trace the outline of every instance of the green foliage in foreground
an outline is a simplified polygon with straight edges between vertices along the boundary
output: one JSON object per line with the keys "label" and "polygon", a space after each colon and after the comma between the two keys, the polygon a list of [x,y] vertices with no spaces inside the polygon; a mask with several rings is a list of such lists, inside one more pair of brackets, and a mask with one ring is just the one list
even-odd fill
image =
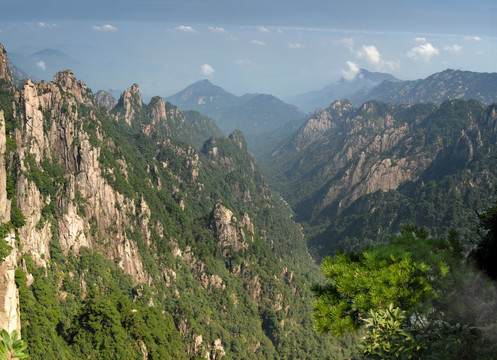
{"label": "green foliage in foreground", "polygon": [[[356,332],[366,326],[367,331],[361,347],[363,357],[373,359],[430,359],[447,358],[470,359],[490,359],[495,347],[489,339],[494,315],[492,310],[487,312],[476,299],[495,304],[495,296],[488,297],[485,288],[489,286],[495,291],[494,286],[487,285],[465,262],[457,235],[453,232],[445,239],[435,239],[428,237],[426,232],[416,227],[404,227],[399,235],[391,237],[388,244],[377,246],[356,254],[341,253],[334,258],[324,258],[321,269],[328,280],[327,285],[316,285],[313,289],[316,299],[313,317],[317,330],[322,333],[330,332],[339,335],[348,332]],[[477,290],[476,284],[480,284],[483,290]],[[474,307],[467,301],[471,297]],[[481,320],[482,312],[486,318]]]}
{"label": "green foliage in foreground", "polygon": [[484,230],[484,235],[477,249],[471,254],[471,258],[474,259],[479,268],[483,270],[488,276],[497,281],[497,264],[496,260],[497,252],[497,204],[496,204],[479,216],[480,220],[480,227]]}
{"label": "green foliage in foreground", "polygon": [[24,352],[28,345],[22,340],[18,338],[18,334],[15,329],[10,336],[4,328],[0,333],[2,340],[0,343],[0,360],[17,359],[21,359],[29,357]]}

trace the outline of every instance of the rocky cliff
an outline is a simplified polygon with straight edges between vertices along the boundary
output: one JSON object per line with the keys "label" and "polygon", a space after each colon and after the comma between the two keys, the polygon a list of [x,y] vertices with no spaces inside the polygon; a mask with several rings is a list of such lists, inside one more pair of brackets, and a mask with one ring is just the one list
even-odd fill
{"label": "rocky cliff", "polygon": [[110,111],[111,110],[112,110],[117,103],[118,101],[114,98],[112,94],[103,90],[99,90],[95,95],[95,98]]}
{"label": "rocky cliff", "polygon": [[[0,328],[5,329],[10,333],[16,329],[19,333],[21,329],[20,322],[19,293],[15,281],[15,271],[17,267],[18,252],[15,233],[10,224],[11,216],[10,218],[11,202],[7,189],[7,165],[8,161],[7,146],[6,122],[3,109],[0,109],[0,229],[1,236],[0,241],[5,241],[10,253],[0,265]],[[2,90],[9,93],[14,92],[11,73],[7,66],[7,60],[6,51],[0,43],[0,78]],[[13,105],[7,101],[3,103],[7,106]]]}
{"label": "rocky cliff", "polygon": [[[300,229],[292,220],[289,207],[272,193],[246,148],[244,136],[238,131],[229,137],[211,137],[216,130],[211,121],[195,113],[182,113],[174,106],[155,96],[149,105],[142,102],[138,85],[132,85],[124,94],[110,113],[73,72],[68,70],[56,74],[52,82],[26,81],[20,90],[0,91],[0,111],[5,112],[4,140],[0,135],[0,148],[7,147],[5,179],[0,177],[3,221],[8,221],[6,213],[11,208],[9,243],[19,245],[2,264],[3,282],[11,284],[0,291],[1,317],[10,321],[5,326],[12,330],[20,320],[32,359],[65,359],[103,357],[162,359],[166,358],[185,359],[195,356],[214,359],[225,357],[251,359],[275,358],[292,353],[303,359],[315,353],[317,342],[321,343],[318,359],[331,351],[332,340],[319,341],[310,322],[312,297],[307,279],[317,275],[317,268],[306,251]],[[202,147],[198,143],[207,136],[212,138]],[[16,304],[16,289],[19,289],[19,308]]]}
{"label": "rocky cliff", "polygon": [[[103,138],[98,126],[98,121],[93,111],[83,114],[86,106],[96,106],[94,97],[82,81],[77,81],[72,71],[65,71],[57,74],[52,82],[35,84],[28,80],[24,85],[20,95],[23,113],[22,126],[16,134],[16,139],[19,145],[19,160],[21,164],[21,173],[17,182],[17,190],[19,205],[26,217],[26,225],[20,229],[21,242],[24,249],[29,252],[37,264],[46,266],[50,258],[49,243],[55,229],[63,251],[78,253],[81,247],[99,248],[106,253],[109,259],[120,258],[123,269],[138,281],[146,281],[141,261],[134,243],[130,242],[124,231],[131,221],[126,212],[116,210],[122,208],[134,214],[135,205],[112,188],[104,177],[106,170],[102,169],[99,162],[101,149],[93,144],[85,128],[91,123],[95,124],[94,141],[102,142]],[[49,189],[37,177],[32,177],[33,173],[40,172],[42,176],[48,172],[50,167],[56,167],[62,174],[60,181]],[[112,233],[116,241],[116,246],[104,248],[92,234],[90,223],[102,232]],[[54,224],[42,215],[45,207],[57,207],[60,216]],[[126,164],[122,163],[121,171],[126,172]]]}
{"label": "rocky cliff", "polygon": [[[494,131],[488,119],[492,117],[493,109],[475,101],[452,100],[444,102],[438,107],[432,104],[404,105],[393,105],[372,101],[355,108],[346,99],[334,103],[327,109],[310,118],[286,144],[276,149],[265,164],[278,174],[273,182],[290,202],[311,236],[310,243],[320,249],[354,248],[372,241],[397,230],[402,223],[415,221],[420,226],[432,227],[441,236],[451,225],[460,229],[461,217],[450,209],[450,191],[472,198],[484,208],[479,199],[489,195],[496,173],[487,171],[493,161],[489,155],[493,148]],[[437,205],[429,209],[419,210],[428,204],[424,202],[434,201]],[[428,190],[425,186],[429,181],[437,190]],[[477,187],[461,179],[469,177]],[[445,219],[444,226],[440,225],[441,218]]]}
{"label": "rocky cliff", "polygon": [[8,64],[7,53],[4,47],[0,43],[0,79],[7,81],[7,82],[12,83],[12,74],[8,67]]}

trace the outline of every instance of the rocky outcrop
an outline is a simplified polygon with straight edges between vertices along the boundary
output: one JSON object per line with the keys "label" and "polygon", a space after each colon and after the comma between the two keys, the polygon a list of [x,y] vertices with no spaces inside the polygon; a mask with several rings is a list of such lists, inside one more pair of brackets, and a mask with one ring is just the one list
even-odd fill
{"label": "rocky outcrop", "polygon": [[10,333],[16,329],[19,333],[21,329],[20,321],[19,302],[19,295],[15,280],[15,271],[17,267],[17,259],[18,253],[15,241],[15,235],[12,230],[5,239],[12,248],[10,253],[0,265],[0,329],[5,329]]}
{"label": "rocky outcrop", "polygon": [[111,110],[112,110],[117,103],[118,101],[114,98],[112,94],[103,90],[99,90],[95,95],[95,98],[110,111]]}
{"label": "rocky outcrop", "polygon": [[81,103],[92,104],[94,99],[88,96],[92,93],[86,86],[82,80],[77,80],[74,74],[71,70],[66,70],[57,73],[54,77],[53,82],[61,87],[62,91],[67,94],[70,94],[74,96],[77,102]]}
{"label": "rocky outcrop", "polygon": [[142,99],[140,92],[139,85],[135,83],[129,88],[122,93],[115,108],[122,113],[122,117],[125,122],[130,126],[133,118],[138,114],[139,114],[142,109],[143,104]]}
{"label": "rocky outcrop", "polygon": [[[135,220],[127,215],[136,213],[135,204],[117,192],[104,177],[112,175],[114,170],[102,167],[100,163],[101,150],[90,141],[90,135],[102,143],[103,139],[99,129],[98,120],[92,111],[82,114],[80,110],[80,104],[95,105],[96,101],[82,81],[77,81],[71,70],[56,74],[52,83],[41,82],[36,84],[28,80],[21,91],[21,101],[23,112],[22,127],[16,134],[21,170],[17,183],[19,206],[26,218],[26,224],[19,230],[23,251],[29,253],[38,265],[47,266],[50,256],[49,245],[53,236],[51,223],[42,217],[43,208],[55,202],[60,214],[56,227],[61,248],[66,253],[70,251],[77,254],[82,247],[95,248],[100,250],[110,259],[119,259],[119,265],[137,281],[145,282],[147,278],[135,242],[127,237],[126,229],[131,227]],[[29,175],[35,170],[45,172],[46,163],[59,165],[64,173],[64,188],[54,193],[47,193],[45,189],[40,189]],[[95,132],[91,135],[85,130],[84,122],[94,124]],[[148,214],[143,214],[142,222],[147,225]],[[147,212],[147,205],[142,205],[143,212]],[[125,172],[126,163],[121,164]]]}
{"label": "rocky outcrop", "polygon": [[219,203],[217,203],[214,208],[212,214],[212,221],[214,234],[218,240],[218,245],[223,248],[223,254],[227,254],[229,251],[238,252],[249,249],[249,242],[253,242],[254,228],[250,220],[249,216],[245,213],[240,221],[235,217],[231,211]]}
{"label": "rocky outcrop", "polygon": [[[17,257],[18,253],[16,244],[14,230],[9,230],[5,239],[12,249],[10,253],[0,265],[0,329],[5,329],[10,333],[14,330],[20,331],[19,295],[15,281],[15,271],[17,267]],[[8,200],[6,186],[6,165],[5,160],[6,144],[5,123],[3,113],[0,109],[0,224],[8,223],[10,220],[10,201]],[[1,238],[0,241],[5,241]]]}
{"label": "rocky outcrop", "polygon": [[207,352],[206,350],[205,358],[209,360],[218,360],[223,358],[226,354],[224,347],[222,345],[221,338],[220,340],[219,338],[215,340],[213,344],[209,346],[209,350]]}
{"label": "rocky outcrop", "polygon": [[10,219],[10,204],[7,198],[6,183],[6,166],[5,162],[6,142],[5,125],[4,114],[2,110],[0,110],[0,223],[7,223]]}
{"label": "rocky outcrop", "polygon": [[0,80],[4,80],[8,82],[8,83],[12,83],[13,82],[12,78],[12,74],[8,67],[7,53],[5,49],[1,43],[0,46]]}
{"label": "rocky outcrop", "polygon": [[160,97],[158,96],[154,96],[151,100],[148,106],[148,111],[147,116],[151,119],[152,123],[152,124],[156,124],[162,121],[163,122],[167,120],[166,108],[164,100]]}

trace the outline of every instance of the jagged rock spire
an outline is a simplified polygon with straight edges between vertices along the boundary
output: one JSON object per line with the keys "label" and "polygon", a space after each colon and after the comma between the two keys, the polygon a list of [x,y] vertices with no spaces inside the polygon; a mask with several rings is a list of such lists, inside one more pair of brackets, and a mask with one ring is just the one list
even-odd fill
{"label": "jagged rock spire", "polygon": [[5,80],[11,83],[13,82],[12,78],[12,74],[8,67],[7,54],[6,50],[5,49],[1,43],[0,44],[0,80]]}
{"label": "jagged rock spire", "polygon": [[129,88],[122,93],[118,102],[116,108],[124,109],[124,119],[127,124],[131,126],[131,121],[136,113],[140,111],[143,105],[143,104],[140,92],[139,85],[135,83]]}
{"label": "jagged rock spire", "polygon": [[88,90],[85,84],[82,80],[77,80],[72,70],[65,70],[57,73],[54,77],[53,82],[61,86],[63,91],[73,94],[79,102],[84,102],[84,96]]}

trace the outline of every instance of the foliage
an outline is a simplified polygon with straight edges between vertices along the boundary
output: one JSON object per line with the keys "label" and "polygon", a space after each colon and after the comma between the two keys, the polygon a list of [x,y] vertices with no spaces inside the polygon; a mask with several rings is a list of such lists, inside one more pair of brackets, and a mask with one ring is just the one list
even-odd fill
{"label": "foliage", "polygon": [[11,201],[11,218],[10,222],[14,228],[19,228],[25,225],[26,221],[24,216],[22,212],[17,205],[17,197],[14,196]]}
{"label": "foliage", "polygon": [[26,358],[29,356],[23,352],[27,349],[27,344],[22,340],[18,338],[18,334],[15,329],[10,336],[4,328],[0,333],[2,338],[2,342],[0,342],[0,355],[1,359],[6,359],[4,360],[13,359],[21,359]]}
{"label": "foliage", "polygon": [[391,303],[407,311],[411,315],[417,315],[417,319],[431,307],[431,300],[435,298],[440,288],[440,280],[446,276],[449,268],[443,249],[437,249],[438,241],[428,237],[417,228],[404,228],[399,236],[392,237],[388,245],[381,245],[358,254],[341,253],[332,258],[325,258],[322,263],[321,268],[329,283],[324,286],[316,285],[313,289],[317,297],[315,306],[314,319],[318,331],[323,332],[330,331],[337,334],[357,330],[361,325],[361,318],[372,309],[385,308]]}
{"label": "foliage", "polygon": [[10,230],[10,228],[9,224],[4,223],[0,223],[0,262],[1,264],[10,253],[12,249],[12,248],[5,239],[8,234]]}
{"label": "foliage", "polygon": [[412,358],[412,353],[420,349],[420,345],[416,343],[414,336],[403,327],[406,319],[406,312],[390,304],[388,308],[375,311],[370,309],[369,313],[369,317],[364,319],[367,328],[370,328],[361,346],[362,354],[369,359],[393,359]]}
{"label": "foliage", "polygon": [[485,212],[479,215],[480,223],[480,227],[484,232],[476,250],[471,254],[471,258],[475,261],[479,268],[483,270],[488,276],[497,281],[497,264],[495,260],[497,255],[497,203],[496,203],[485,211]]}
{"label": "foliage", "polygon": [[[478,358],[487,359],[496,350],[483,330],[493,318],[492,311],[486,314],[487,322],[479,320],[475,312],[486,310],[475,300],[488,296],[480,291],[474,291],[472,282],[479,282],[475,276],[467,276],[473,270],[465,264],[458,236],[452,231],[446,239],[435,239],[428,237],[426,231],[412,226],[402,228],[400,235],[391,237],[388,243],[367,249],[357,254],[340,253],[334,258],[324,258],[321,268],[328,279],[327,285],[316,285],[313,290],[317,298],[315,303],[314,322],[318,331],[340,334],[346,331],[357,332],[365,323],[367,331],[361,346],[364,357],[374,359],[426,359],[453,358],[470,359],[472,354],[480,354]],[[474,307],[467,307],[469,294],[473,297]],[[460,326],[460,320],[468,322]],[[471,327],[471,322],[480,327]]]}
{"label": "foliage", "polygon": [[[123,111],[116,109],[117,120],[102,107],[91,105],[92,99],[75,105],[72,95],[62,92],[64,105],[43,110],[52,125],[44,130],[49,131],[59,128],[60,111],[71,112],[74,157],[65,160],[55,147],[45,146],[40,161],[26,150],[22,166],[13,159],[8,169],[14,188],[17,176],[23,176],[41,192],[43,204],[37,230],[50,228],[53,237],[49,241],[50,256],[45,267],[40,267],[26,254],[22,255],[16,277],[20,298],[21,322],[25,338],[29,340],[29,353],[32,359],[98,359],[117,358],[182,359],[206,355],[220,341],[229,359],[279,359],[329,358],[332,353],[339,359],[349,358],[352,339],[321,338],[314,332],[311,319],[312,299],[309,282],[321,275],[306,250],[300,228],[292,219],[292,212],[282,199],[273,195],[246,148],[243,136],[239,131],[230,137],[211,138],[202,151],[196,151],[207,131],[218,131],[213,122],[195,113],[180,113],[170,104],[166,104],[167,120],[154,124],[148,112],[153,104],[138,109],[130,126],[119,118]],[[90,206],[94,200],[80,186],[79,177],[87,175],[75,171],[85,158],[81,152],[86,138],[99,156],[99,173],[117,193],[119,218],[104,227],[100,217]],[[221,244],[215,234],[212,212],[218,202],[226,206],[241,225],[243,219],[251,222],[237,228],[245,247],[239,250]],[[59,238],[62,229],[58,227],[68,203],[85,220],[84,234],[92,248],[67,249]],[[141,283],[125,274],[123,270],[136,265],[147,281]],[[134,256],[122,259],[114,255],[123,249]],[[21,140],[28,134],[18,132]]]}

